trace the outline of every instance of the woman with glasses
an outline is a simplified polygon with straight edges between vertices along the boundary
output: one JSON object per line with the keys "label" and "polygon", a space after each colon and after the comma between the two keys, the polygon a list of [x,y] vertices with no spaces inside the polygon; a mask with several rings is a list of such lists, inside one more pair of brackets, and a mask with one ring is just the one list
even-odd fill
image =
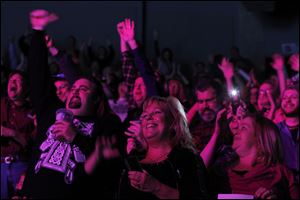
{"label": "woman with glasses", "polygon": [[139,146],[145,150],[144,156],[137,159],[139,168],[131,166],[137,166],[129,160],[128,167],[128,172],[122,177],[119,192],[119,198],[158,199],[176,199],[180,198],[195,199],[207,198],[205,185],[206,181],[206,169],[202,160],[193,145],[184,110],[179,100],[173,97],[164,98],[162,97],[150,97],[143,105],[143,112],[140,118],[140,122],[131,122],[131,125],[125,133],[129,138],[127,141],[127,152],[129,156],[138,148],[137,141]]}

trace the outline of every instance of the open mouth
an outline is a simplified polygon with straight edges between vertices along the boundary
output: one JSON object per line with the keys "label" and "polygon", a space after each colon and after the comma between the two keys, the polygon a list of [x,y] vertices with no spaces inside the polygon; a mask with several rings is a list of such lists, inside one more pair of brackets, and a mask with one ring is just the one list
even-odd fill
{"label": "open mouth", "polygon": [[210,110],[205,110],[203,113],[203,115],[210,116],[214,113]]}
{"label": "open mouth", "polygon": [[238,144],[240,139],[241,139],[240,136],[236,135],[234,135],[234,137],[232,147],[234,150],[240,145]]}
{"label": "open mouth", "polygon": [[77,96],[73,96],[70,101],[69,104],[69,108],[80,108],[81,106],[81,99]]}
{"label": "open mouth", "polygon": [[13,86],[11,86],[10,89],[10,91],[15,92],[17,91],[17,87]]}
{"label": "open mouth", "polygon": [[157,126],[158,125],[154,123],[150,123],[146,125],[146,128],[153,128]]}

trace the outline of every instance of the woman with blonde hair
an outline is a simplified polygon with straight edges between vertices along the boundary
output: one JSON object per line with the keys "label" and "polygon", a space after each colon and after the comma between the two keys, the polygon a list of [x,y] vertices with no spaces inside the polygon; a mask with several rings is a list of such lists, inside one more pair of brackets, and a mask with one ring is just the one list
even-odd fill
{"label": "woman with blonde hair", "polygon": [[137,147],[137,140],[141,145],[146,153],[138,162],[140,166],[139,170],[129,168],[128,175],[123,177],[120,189],[119,198],[158,199],[156,198],[171,199],[185,198],[192,199],[207,198],[205,185],[206,179],[206,170],[202,160],[195,150],[189,130],[184,110],[182,105],[176,97],[150,97],[143,105],[143,112],[140,117],[141,123],[131,122],[131,125],[125,134],[129,136],[127,143],[127,153],[130,155]]}
{"label": "woman with blonde hair", "polygon": [[[222,183],[220,188],[215,188],[218,193],[230,193],[252,195],[256,198],[267,199],[274,198],[287,199],[294,198],[299,199],[299,194],[298,187],[292,174],[283,163],[283,153],[278,128],[272,121],[258,114],[253,109],[254,113],[248,108],[243,105],[239,107],[236,115],[234,115],[238,120],[238,131],[233,132],[233,141],[232,148],[236,153],[238,155],[236,159],[229,164],[227,163],[220,164],[219,168],[214,168],[219,170],[219,183]],[[224,108],[218,115],[216,125],[216,129],[214,135],[207,146],[203,151],[201,155],[205,163],[209,163],[210,157],[212,156],[216,138],[220,136],[220,130],[218,127],[220,116],[225,112]]]}

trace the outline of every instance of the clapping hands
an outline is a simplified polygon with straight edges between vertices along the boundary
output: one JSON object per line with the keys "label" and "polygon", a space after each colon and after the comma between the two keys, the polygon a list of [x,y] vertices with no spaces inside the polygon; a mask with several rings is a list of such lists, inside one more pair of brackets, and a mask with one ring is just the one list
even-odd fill
{"label": "clapping hands", "polygon": [[117,144],[117,140],[116,136],[107,137],[103,136],[98,136],[96,141],[95,148],[98,156],[99,154],[101,158],[107,160],[117,158],[121,155],[120,154],[119,150],[116,145]]}

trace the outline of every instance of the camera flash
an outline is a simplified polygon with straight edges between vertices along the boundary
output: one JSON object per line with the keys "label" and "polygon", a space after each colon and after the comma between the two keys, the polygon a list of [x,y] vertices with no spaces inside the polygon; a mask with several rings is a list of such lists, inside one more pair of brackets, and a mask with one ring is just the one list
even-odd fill
{"label": "camera flash", "polygon": [[234,89],[234,90],[231,91],[231,95],[234,96],[236,96],[238,93],[238,91]]}

